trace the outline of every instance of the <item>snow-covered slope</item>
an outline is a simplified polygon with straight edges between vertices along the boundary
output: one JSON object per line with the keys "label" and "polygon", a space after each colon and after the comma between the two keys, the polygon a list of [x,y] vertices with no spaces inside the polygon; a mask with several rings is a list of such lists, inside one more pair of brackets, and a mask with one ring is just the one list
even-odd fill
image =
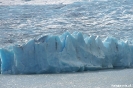
{"label": "snow-covered slope", "polygon": [[34,39],[30,41],[23,45],[14,45],[7,49],[2,48],[1,50],[0,48],[1,67],[1,73],[4,74],[22,74],[43,73],[53,73],[70,72],[74,72],[90,70],[95,70],[107,68],[115,68],[119,67],[120,68],[133,67],[133,45],[129,44],[127,43],[129,42],[124,42],[111,37],[106,38],[104,41],[101,41],[99,37],[91,36],[83,36],[82,33],[78,32],[74,32],[71,34],[68,32],[66,32],[61,35],[57,36],[53,35],[49,35],[43,36],[38,39]]}
{"label": "snow-covered slope", "polygon": [[[64,0],[66,1],[70,1],[70,4],[66,4],[62,3],[64,1],[62,0],[58,0],[57,4],[52,4],[53,3],[57,1],[57,0],[52,0],[52,2],[49,0],[33,0],[29,1],[19,0],[2,0],[0,4],[0,47],[3,47],[16,44],[21,44],[26,42],[24,41],[26,41],[44,34],[61,34],[67,30],[71,33],[75,31],[79,31],[88,35],[96,35],[101,36],[99,37],[103,39],[107,36],[112,36],[118,39],[128,40],[133,43],[132,37],[133,38],[133,8],[133,4],[132,0]],[[51,4],[44,4],[45,1],[47,1]],[[19,2],[23,4],[21,5],[17,4],[17,2]],[[37,3],[40,3],[44,5],[40,5]],[[10,5],[10,4],[14,4],[15,5]],[[4,1],[6,5],[4,5]],[[12,3],[9,2],[11,1]]]}
{"label": "snow-covered slope", "polygon": [[[59,3],[63,3],[63,4],[70,4],[70,3],[77,2],[77,1],[82,1],[82,0],[8,0],[7,2],[6,0],[2,0],[0,1],[0,5],[2,4],[2,5],[25,5],[25,4],[28,4],[28,5],[46,5],[46,4],[59,4]],[[84,1],[84,0],[83,1]]]}
{"label": "snow-covered slope", "polygon": [[[133,67],[133,58],[132,54],[133,50],[132,40],[133,36],[133,7],[132,9],[133,4],[132,0],[11,0],[5,1],[7,0],[1,0],[0,3],[0,48],[1,46],[0,53],[1,73],[4,74],[8,73],[11,74],[41,73],[52,73],[67,72],[71,72],[89,70],[94,70],[107,68],[128,67]],[[85,36],[83,37],[81,33],[77,32],[71,33],[74,31],[79,31],[88,35],[99,35],[102,40],[107,36],[114,36],[108,38],[103,41],[100,40],[99,37],[91,36]],[[32,39],[44,34],[47,36],[43,36],[38,39]],[[129,40],[131,43],[122,41],[117,39]],[[53,36],[50,34],[63,34],[59,36]],[[11,46],[8,48],[3,48],[7,46]],[[28,39],[29,42],[25,43]],[[64,31],[69,31],[69,33]]]}

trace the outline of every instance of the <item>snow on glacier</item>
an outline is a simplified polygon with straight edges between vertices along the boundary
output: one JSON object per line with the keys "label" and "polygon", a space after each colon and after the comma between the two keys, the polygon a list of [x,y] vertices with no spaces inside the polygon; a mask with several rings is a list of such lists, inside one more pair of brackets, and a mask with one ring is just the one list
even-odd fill
{"label": "snow on glacier", "polygon": [[58,35],[46,35],[41,37],[37,39],[33,39],[26,43],[27,44],[19,45],[15,45],[11,46],[7,49],[3,48],[0,49],[1,67],[1,73],[4,74],[28,74],[49,73],[54,73],[71,72],[75,72],[91,70],[96,70],[108,68],[126,68],[133,67],[133,55],[132,57],[133,49],[133,45],[123,41],[117,39],[113,37],[108,37],[103,41],[99,39],[101,38],[94,36],[83,36],[82,33],[78,32],[74,32],[71,34],[68,32],[66,32],[61,35],[57,36]]}

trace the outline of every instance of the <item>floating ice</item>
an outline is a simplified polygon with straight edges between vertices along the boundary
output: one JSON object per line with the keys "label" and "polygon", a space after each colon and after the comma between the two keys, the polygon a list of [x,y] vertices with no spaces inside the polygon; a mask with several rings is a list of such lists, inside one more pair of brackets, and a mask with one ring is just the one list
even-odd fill
{"label": "floating ice", "polygon": [[27,44],[21,45],[16,45],[12,46],[8,49],[3,49],[5,48],[0,49],[1,67],[1,73],[4,74],[28,74],[49,73],[55,73],[70,72],[74,72],[90,70],[95,70],[109,68],[126,68],[133,67],[133,45],[129,44],[127,43],[129,42],[124,42],[111,37],[106,38],[104,41],[101,41],[99,37],[91,36],[89,36],[83,37],[82,33],[78,32],[75,32],[71,34],[68,32],[66,32],[59,36],[56,36],[48,35],[38,38],[40,39],[36,39],[30,40]]}

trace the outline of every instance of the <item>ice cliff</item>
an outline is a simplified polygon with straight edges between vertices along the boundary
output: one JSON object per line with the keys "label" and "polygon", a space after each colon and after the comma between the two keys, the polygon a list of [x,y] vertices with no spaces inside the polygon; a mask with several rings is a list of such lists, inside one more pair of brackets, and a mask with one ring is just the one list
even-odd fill
{"label": "ice cliff", "polygon": [[133,45],[128,43],[129,42],[124,42],[112,37],[108,37],[103,41],[101,41],[99,37],[91,36],[84,36],[79,32],[75,32],[71,34],[68,32],[66,32],[61,35],[57,36],[52,35],[48,35],[40,37],[41,38],[31,40],[25,44],[21,45],[17,45],[11,46],[7,49],[1,48],[0,51],[1,74],[29,74],[48,73],[52,73],[73,72],[77,72],[91,70],[95,70],[109,68],[128,68],[133,67]]}

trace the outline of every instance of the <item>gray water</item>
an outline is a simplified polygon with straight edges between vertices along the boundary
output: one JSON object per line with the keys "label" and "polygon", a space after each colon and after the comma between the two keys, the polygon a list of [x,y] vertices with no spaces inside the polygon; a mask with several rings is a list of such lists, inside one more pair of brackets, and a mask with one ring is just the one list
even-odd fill
{"label": "gray water", "polygon": [[[94,71],[88,72],[74,73],[56,74],[51,74],[33,75],[0,75],[0,88],[133,88],[133,69],[121,69],[117,70],[119,69],[115,70],[106,70]],[[119,86],[124,86],[122,87],[117,87]]]}

